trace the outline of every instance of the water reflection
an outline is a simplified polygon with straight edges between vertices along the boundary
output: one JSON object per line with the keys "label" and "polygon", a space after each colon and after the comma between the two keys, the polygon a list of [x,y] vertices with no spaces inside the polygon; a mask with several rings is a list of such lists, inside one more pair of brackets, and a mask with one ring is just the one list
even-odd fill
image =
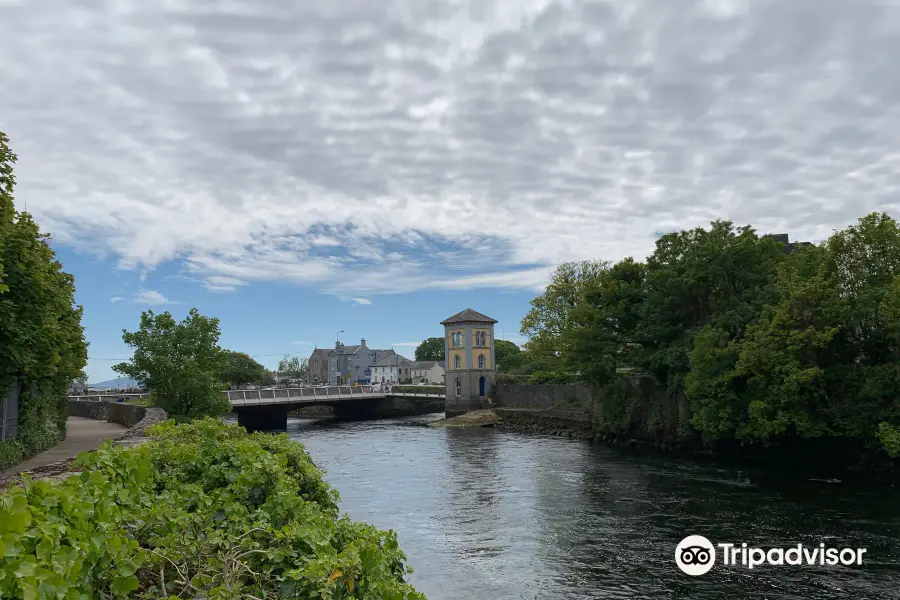
{"label": "water reflection", "polygon": [[[342,509],[359,518],[396,531],[416,571],[411,581],[432,600],[630,598],[895,598],[900,587],[900,493],[893,489],[828,484],[699,465],[686,461],[629,455],[575,441],[512,434],[488,429],[434,429],[402,426],[396,421],[318,425],[291,422],[291,434],[305,443],[316,462],[328,470],[327,479],[342,492]],[[704,577],[690,578],[680,573],[673,563],[674,545],[689,533],[703,534],[713,540],[786,546],[798,543],[869,548],[866,565],[859,567],[771,567],[752,570],[716,567]]]}

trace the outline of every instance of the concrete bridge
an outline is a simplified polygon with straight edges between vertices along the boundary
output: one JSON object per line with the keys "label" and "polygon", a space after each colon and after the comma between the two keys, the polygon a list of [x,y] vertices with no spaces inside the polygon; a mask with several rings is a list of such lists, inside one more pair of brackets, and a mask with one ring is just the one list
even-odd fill
{"label": "concrete bridge", "polygon": [[[445,411],[445,393],[377,391],[372,387],[336,386],[225,391],[240,424],[250,430],[277,430],[286,428],[288,413],[303,407],[319,405],[331,406],[337,418],[355,420],[427,414]],[[145,398],[150,394],[98,394],[90,395],[69,396],[69,400],[101,400],[114,401],[119,398],[129,401]]]}

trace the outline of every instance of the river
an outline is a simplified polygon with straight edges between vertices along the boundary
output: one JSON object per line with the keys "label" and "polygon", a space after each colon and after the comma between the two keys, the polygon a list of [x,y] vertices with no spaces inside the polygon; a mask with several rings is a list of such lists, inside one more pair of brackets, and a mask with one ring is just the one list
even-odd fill
{"label": "river", "polygon": [[[348,423],[291,420],[288,435],[302,443],[341,495],[341,509],[355,518],[395,532],[415,571],[409,580],[431,600],[570,600],[604,598],[766,598],[771,599],[900,598],[900,489],[832,483],[721,467],[661,456],[640,456],[621,450],[565,439],[511,433],[493,429],[445,429],[410,426],[410,419]],[[674,563],[675,545],[688,534],[704,535],[714,542],[786,547],[797,545],[867,548],[862,567],[810,566],[727,567],[717,563],[709,573],[695,578],[682,574]]]}

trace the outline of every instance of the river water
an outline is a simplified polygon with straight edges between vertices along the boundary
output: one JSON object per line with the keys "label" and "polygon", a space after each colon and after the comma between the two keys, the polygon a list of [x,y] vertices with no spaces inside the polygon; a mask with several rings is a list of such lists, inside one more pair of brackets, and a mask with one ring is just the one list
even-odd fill
{"label": "river water", "polygon": [[[573,600],[593,598],[766,598],[771,599],[900,598],[900,489],[842,484],[721,467],[661,456],[644,456],[578,441],[484,429],[447,429],[410,426],[410,419],[346,423],[291,420],[288,435],[302,443],[341,495],[341,510],[384,529],[394,529],[415,571],[409,580],[431,600]],[[768,547],[811,546],[866,548],[863,566],[811,566],[727,567],[717,563],[707,575],[689,578],[674,565],[674,546],[688,534],[704,535],[715,543],[734,542]]]}

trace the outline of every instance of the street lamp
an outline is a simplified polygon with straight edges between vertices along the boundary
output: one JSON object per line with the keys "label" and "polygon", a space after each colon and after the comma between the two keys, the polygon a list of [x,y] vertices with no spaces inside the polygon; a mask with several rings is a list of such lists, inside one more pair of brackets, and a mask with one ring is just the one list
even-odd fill
{"label": "street lamp", "polygon": [[337,370],[336,377],[336,382],[339,386],[342,381],[341,356],[344,353],[340,352],[339,341],[339,335],[345,331],[341,330],[336,333],[336,352],[338,353],[336,359],[336,366]]}

